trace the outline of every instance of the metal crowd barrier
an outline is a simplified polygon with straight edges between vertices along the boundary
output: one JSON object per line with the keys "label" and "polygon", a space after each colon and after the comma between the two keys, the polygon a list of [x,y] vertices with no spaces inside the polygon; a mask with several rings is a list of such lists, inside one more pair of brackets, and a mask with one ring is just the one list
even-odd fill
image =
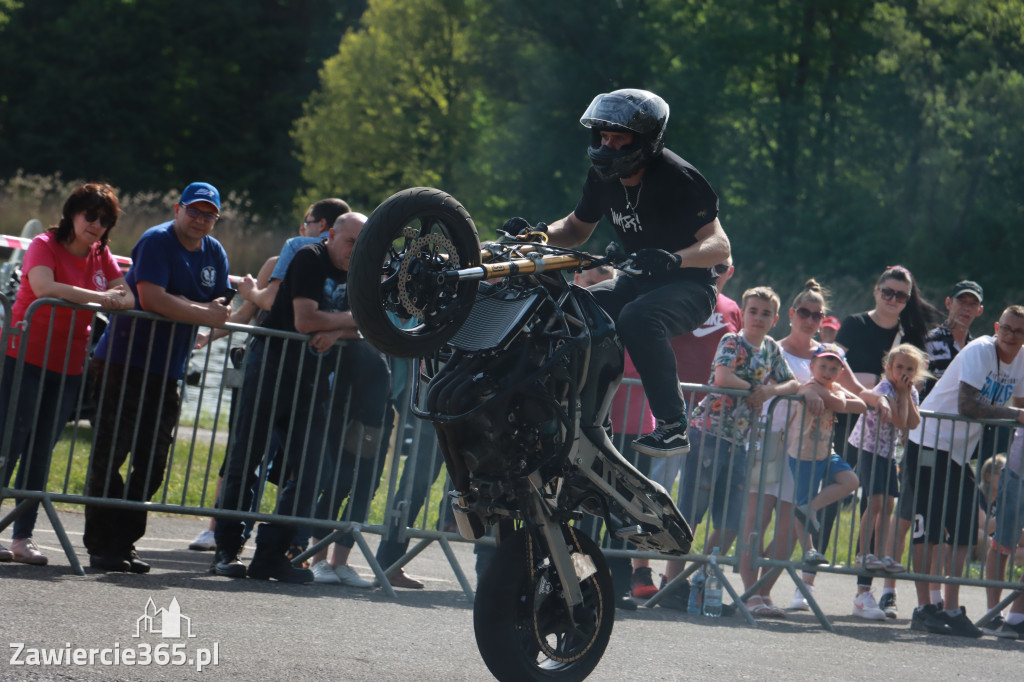
{"label": "metal crowd barrier", "polygon": [[[112,491],[113,477],[103,480],[102,490],[89,490],[88,478],[97,460],[96,444],[105,418],[116,433],[125,415],[138,415],[144,405],[125,400],[128,375],[112,370],[114,363],[102,363],[98,372],[92,358],[87,363],[64,438],[48,464],[46,488],[12,487],[0,480],[0,496],[21,498],[14,509],[0,520],[0,532],[37,500],[43,507],[76,574],[85,574],[53,504],[68,503],[97,507],[238,519],[250,524],[271,521],[292,523],[308,534],[323,528],[326,539],[320,545],[350,533],[387,594],[395,595],[361,532],[375,529],[363,519],[329,519],[298,512],[299,497],[290,507],[271,513],[278,494],[267,482],[276,480],[283,490],[290,482],[315,475],[317,485],[324,490],[319,502],[329,509],[342,506],[337,482],[346,472],[331,465],[340,459],[347,434],[347,414],[352,400],[351,387],[331,384],[345,355],[344,342],[324,358],[307,349],[308,336],[243,325],[226,325],[228,338],[218,344],[236,349],[250,347],[255,343],[280,343],[282,355],[295,348],[299,374],[309,368],[327,398],[324,408],[335,427],[330,437],[310,442],[311,396],[295,391],[279,405],[278,400],[299,377],[265,363],[258,370],[258,391],[268,392],[272,408],[290,416],[287,426],[270,434],[266,424],[251,423],[252,447],[243,453],[245,469],[258,471],[252,505],[245,507],[227,501],[218,508],[215,490],[221,463],[232,451],[239,434],[232,427],[239,415],[230,414],[231,392],[243,390],[238,368],[230,366],[232,351],[215,354],[208,349],[194,353],[190,361],[201,375],[220,374],[224,379],[213,387],[202,381],[195,395],[183,401],[164,468],[155,461],[136,461],[137,451],[154,447],[157,434],[136,421],[130,435],[130,454],[122,467],[123,492]],[[17,329],[5,324],[0,337],[6,349],[10,335],[26,335],[33,324],[48,328],[45,355],[49,354],[56,308],[72,309],[72,315],[100,313],[98,306],[71,304],[58,299],[39,299],[28,308],[24,322]],[[40,393],[31,404],[30,415],[10,409],[2,416],[4,428],[0,446],[1,473],[11,456],[14,421],[21,418],[34,425],[42,414],[57,407],[42,402]],[[26,344],[21,344],[21,353],[8,378],[0,366],[0,381],[11,381],[11,406],[22,405]],[[159,372],[144,374],[143,390],[152,389],[163,401],[173,394],[178,382]],[[170,333],[181,324],[139,311],[118,311],[117,317],[132,320],[129,345],[133,344],[138,320],[170,322]],[[374,466],[373,480],[379,480],[381,457],[358,452],[352,478],[358,478],[360,467]],[[30,467],[35,440],[55,436],[32,429],[19,467]],[[146,488],[156,488],[150,500],[129,493],[133,476]],[[143,355],[149,361],[157,334],[152,334]],[[0,296],[8,321],[12,304]],[[61,388],[69,377],[64,357]],[[293,453],[301,451],[307,454],[298,461]],[[85,427],[87,419],[97,428]]]}
{"label": "metal crowd barrier", "polygon": [[[243,390],[242,368],[236,364],[240,350],[275,340],[286,348],[305,346],[309,337],[242,325],[227,325],[228,337],[194,353],[190,362],[206,377],[222,376],[187,392],[166,465],[151,501],[132,500],[127,495],[87,494],[86,474],[95,459],[96,431],[85,428],[85,420],[103,418],[95,413],[105,393],[120,394],[122,389],[103,372],[82,382],[65,438],[54,454],[45,490],[2,486],[0,496],[22,499],[0,522],[1,532],[34,500],[40,501],[76,574],[84,573],[54,507],[54,502],[242,520],[246,522],[285,521],[324,538],[297,557],[300,561],[345,534],[351,534],[385,593],[395,595],[384,574],[407,565],[434,542],[440,546],[465,594],[472,597],[472,587],[449,543],[463,540],[446,521],[449,504],[446,495],[433,492],[444,467],[432,427],[408,414],[407,381],[395,390],[394,444],[370,456],[357,456],[355,473],[332,465],[341,460],[347,429],[311,444],[309,396],[285,389],[297,378],[269,365],[259,367],[257,392],[270,391],[268,401],[291,400],[280,407],[291,416],[286,427],[271,435],[266,424],[253,422],[250,427],[254,447],[245,453],[245,468],[257,472],[250,507],[237,504],[216,508],[219,463],[231,452],[238,438],[232,396]],[[767,418],[753,425],[748,441],[732,445],[721,439],[705,455],[708,462],[690,463],[690,468],[721,473],[686,478],[687,458],[697,457],[701,438],[710,436],[691,429],[692,454],[675,461],[640,462],[640,469],[670,490],[685,517],[693,519],[683,500],[713,493],[722,475],[742,485],[719,490],[724,508],[736,502],[741,510],[737,541],[722,542],[723,555],[709,561],[712,522],[707,518],[696,527],[694,550],[684,558],[690,566],[646,603],[653,607],[697,570],[714,570],[743,617],[755,624],[743,601],[784,571],[803,594],[823,627],[832,627],[799,576],[798,571],[882,577],[854,564],[859,551],[860,519],[868,501],[856,492],[849,502],[830,505],[838,513],[833,522],[822,513],[815,544],[828,558],[827,566],[806,566],[795,538],[791,496],[783,484],[790,472],[784,446],[789,414],[802,414],[798,398],[776,398]],[[337,509],[346,490],[339,478],[349,475],[351,492],[362,467],[373,466],[370,477],[386,495],[382,518],[354,517],[350,506],[340,518],[313,517],[296,507],[272,512],[279,491],[314,468],[326,508]],[[979,623],[985,622],[1013,599],[1022,585],[1012,579],[1022,568],[1012,555],[1004,579],[985,578],[985,555],[955,576],[948,570],[950,551],[940,548],[936,571],[909,562],[907,571],[889,578],[999,588],[1009,592]],[[632,457],[627,416],[643,409],[645,399],[638,379],[624,379],[616,414],[612,418],[615,445],[628,457]],[[1,328],[0,339],[6,349],[10,334],[26,334],[30,324],[49,324],[53,314],[39,313],[43,306],[71,308],[78,314],[94,315],[99,309],[46,298],[31,306],[23,329]],[[978,490],[954,491],[917,487],[917,495],[930,495],[942,511],[980,503]],[[327,410],[333,422],[347,424],[348,411],[360,388],[327,386]],[[303,350],[302,363],[315,363],[317,377],[336,375],[345,352],[344,345],[325,360]],[[605,537],[604,551],[610,558],[666,559],[664,555],[632,549]],[[956,430],[975,424],[1010,429],[1011,422],[970,420],[956,415],[922,414],[925,420],[950,422]],[[704,392],[742,397],[747,392],[682,383],[691,409]],[[14,410],[0,416],[5,426],[0,445],[0,463],[10,456]],[[24,354],[9,378],[0,364],[0,380],[12,380],[12,405],[18,402]],[[117,314],[130,319],[162,320],[158,316],[127,310]],[[853,419],[834,435],[834,445],[846,444]],[[737,590],[727,573],[748,572],[747,584]],[[785,545],[766,552],[763,543],[769,533]],[[382,536],[375,554],[363,533]],[[156,437],[135,427],[133,442]],[[316,452],[290,463],[287,452]],[[481,553],[494,543],[489,536],[476,542]],[[862,452],[863,444],[843,449],[850,458]],[[135,406],[119,401],[115,418]],[[0,296],[6,320],[10,319],[10,302]],[[876,542],[886,543],[889,530],[883,525]],[[586,529],[600,536],[600,525],[589,520]],[[54,406],[35,402],[35,416]],[[269,455],[278,449],[286,454],[278,461]],[[406,360],[392,362],[395,374]],[[296,439],[303,439],[301,448],[290,447]],[[149,381],[167,382],[157,374]],[[918,525],[916,535],[929,531]],[[901,546],[912,547],[912,536]]]}

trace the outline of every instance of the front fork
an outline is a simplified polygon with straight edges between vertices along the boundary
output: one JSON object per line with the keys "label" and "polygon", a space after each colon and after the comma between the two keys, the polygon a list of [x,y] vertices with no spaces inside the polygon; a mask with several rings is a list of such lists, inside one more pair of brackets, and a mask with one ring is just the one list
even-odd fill
{"label": "front fork", "polygon": [[[543,493],[540,477],[536,472],[529,477],[531,492],[529,503],[530,520],[539,528],[548,548],[551,562],[557,572],[562,588],[562,593],[570,614],[574,612],[572,608],[582,603],[583,597],[580,582],[588,576],[579,573],[586,573],[589,569],[585,564],[578,566],[568,548],[563,531],[563,524],[553,519]],[[581,560],[590,558],[581,556]]]}

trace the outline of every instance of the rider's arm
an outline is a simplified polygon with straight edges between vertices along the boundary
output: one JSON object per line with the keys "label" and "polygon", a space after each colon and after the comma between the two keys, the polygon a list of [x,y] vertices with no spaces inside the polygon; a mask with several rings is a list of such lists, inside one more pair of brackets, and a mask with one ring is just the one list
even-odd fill
{"label": "rider's arm", "polygon": [[729,258],[731,251],[729,240],[717,217],[712,221],[703,226],[695,233],[696,243],[684,249],[674,252],[682,259],[679,266],[685,268],[709,268],[724,262]]}
{"label": "rider's arm", "polygon": [[567,216],[548,225],[547,232],[549,243],[556,246],[567,247],[576,247],[587,241],[598,223],[586,223],[576,217],[574,211]]}

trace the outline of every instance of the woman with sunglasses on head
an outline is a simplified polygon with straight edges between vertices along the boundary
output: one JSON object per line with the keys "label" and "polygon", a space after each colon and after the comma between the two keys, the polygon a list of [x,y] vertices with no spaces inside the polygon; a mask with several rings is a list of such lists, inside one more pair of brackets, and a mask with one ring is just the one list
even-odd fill
{"label": "woman with sunglasses on head", "polygon": [[[51,454],[63,427],[71,415],[81,384],[92,317],[92,312],[57,306],[41,306],[29,317],[27,334],[9,337],[0,387],[0,444],[10,438],[7,461],[0,468],[7,486],[17,465],[18,472],[14,488],[44,490]],[[22,279],[13,308],[11,321],[15,326],[24,322],[29,306],[39,298],[59,298],[75,304],[97,304],[109,310],[132,309],[135,300],[106,242],[118,219],[119,205],[114,189],[107,184],[91,183],[76,188],[64,204],[59,224],[33,239],[25,254]],[[0,544],[0,560],[45,566],[47,558],[31,540],[39,508],[37,501],[22,512],[13,523],[13,542],[10,551]],[[20,355],[25,354],[18,394],[13,394],[15,371]],[[3,432],[8,423],[13,426],[10,434]]]}
{"label": "woman with sunglasses on head", "polygon": [[[888,352],[902,343],[908,343],[924,351],[925,337],[930,327],[942,319],[941,313],[933,306],[921,298],[913,276],[908,269],[900,265],[886,267],[878,279],[873,291],[875,305],[871,310],[848,316],[841,324],[836,341],[846,349],[848,364],[862,384],[873,388],[878,382],[883,365],[882,361]],[[891,612],[895,618],[894,595],[892,608],[888,611],[879,608],[871,595],[871,577],[859,576],[854,614],[869,619],[883,619]],[[837,449],[855,470],[859,456],[859,448],[848,443],[848,437],[855,420],[839,414],[835,430]],[[838,504],[826,508],[822,523],[826,543],[838,511]],[[860,517],[864,515],[868,496],[861,497]],[[889,600],[885,592],[881,603],[887,607]]]}

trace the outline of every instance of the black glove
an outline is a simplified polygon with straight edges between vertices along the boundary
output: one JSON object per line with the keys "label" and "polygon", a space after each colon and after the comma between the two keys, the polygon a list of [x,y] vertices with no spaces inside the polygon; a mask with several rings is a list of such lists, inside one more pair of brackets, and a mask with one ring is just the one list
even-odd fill
{"label": "black glove", "polygon": [[631,256],[633,268],[641,271],[648,276],[667,273],[678,269],[681,263],[681,257],[677,254],[660,249],[647,248],[638,250]]}
{"label": "black glove", "polygon": [[511,235],[524,236],[531,232],[538,232],[547,233],[547,223],[540,222],[534,227],[525,219],[521,217],[512,217],[507,220],[502,227],[502,231]]}

